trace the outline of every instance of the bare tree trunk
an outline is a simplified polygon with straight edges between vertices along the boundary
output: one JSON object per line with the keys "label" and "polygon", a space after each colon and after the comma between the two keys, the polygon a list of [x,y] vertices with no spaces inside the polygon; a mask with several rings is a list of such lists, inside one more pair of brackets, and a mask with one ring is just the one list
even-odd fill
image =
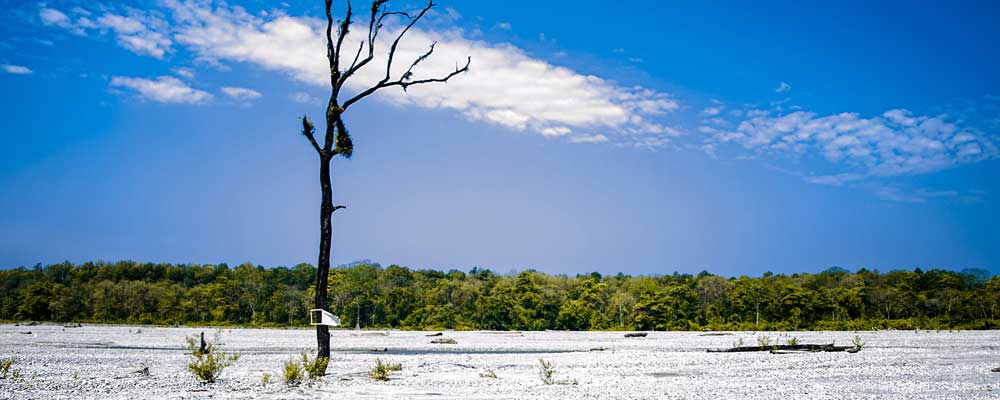
{"label": "bare tree trunk", "polygon": [[[315,308],[325,310],[327,306],[328,276],[330,265],[330,254],[332,237],[331,218],[334,209],[332,201],[332,189],[330,171],[330,157],[320,156],[320,180],[322,196],[320,218],[320,248],[317,266],[317,276],[315,300]],[[330,358],[330,337],[328,325],[316,325],[318,349],[317,358]]]}
{"label": "bare tree trunk", "polygon": [[[326,310],[332,231],[331,231],[331,215],[343,205],[333,206],[330,163],[334,156],[350,158],[354,148],[341,116],[348,107],[381,89],[399,87],[405,92],[408,86],[446,82],[452,77],[468,71],[472,57],[467,57],[466,65],[442,77],[414,79],[412,70],[434,52],[434,43],[429,46],[429,50],[414,60],[409,67],[398,79],[393,79],[390,74],[394,70],[391,68],[398,43],[406,33],[415,24],[435,5],[432,0],[416,14],[388,10],[384,6],[386,0],[372,0],[367,39],[363,41],[355,52],[353,60],[345,70],[340,67],[348,64],[341,64],[342,46],[352,25],[352,8],[349,0],[343,19],[337,22],[336,36],[334,36],[334,19],[331,11],[332,0],[325,0],[327,58],[329,62],[331,93],[326,112],[326,130],[322,147],[315,137],[314,125],[307,117],[302,116],[302,133],[320,157],[320,184],[322,190],[321,212],[320,212],[320,250],[317,265],[315,308]],[[342,88],[350,77],[374,59],[377,35],[386,17],[400,17],[410,21],[399,31],[389,48],[384,77],[374,85],[341,103],[338,97]],[[328,326],[317,325],[318,358],[330,358],[330,336]],[[353,59],[347,54],[344,58],[345,61]]]}

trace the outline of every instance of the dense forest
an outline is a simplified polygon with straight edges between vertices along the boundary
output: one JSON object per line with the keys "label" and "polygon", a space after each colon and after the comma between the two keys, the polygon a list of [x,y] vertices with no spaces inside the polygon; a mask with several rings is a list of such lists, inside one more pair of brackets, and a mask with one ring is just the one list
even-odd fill
{"label": "dense forest", "polygon": [[[333,269],[329,277],[331,312],[340,316],[346,327],[422,329],[545,330],[785,330],[808,329],[854,330],[865,329],[1000,329],[1000,276],[990,278],[986,271],[900,270],[884,273],[862,269],[854,273],[835,267],[820,273],[728,278],[707,273],[654,276],[550,275],[532,270],[502,275],[480,267],[468,271],[413,270],[395,265],[387,267],[365,262]],[[316,270],[309,264],[271,268],[256,266],[146,264],[124,261],[113,263],[58,264],[0,271],[0,320],[21,320],[180,325],[306,326]]]}

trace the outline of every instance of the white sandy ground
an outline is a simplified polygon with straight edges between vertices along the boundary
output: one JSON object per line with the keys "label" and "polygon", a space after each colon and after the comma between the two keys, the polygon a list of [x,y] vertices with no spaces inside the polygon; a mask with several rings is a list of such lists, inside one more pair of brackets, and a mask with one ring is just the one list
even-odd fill
{"label": "white sandy ground", "polygon": [[[771,354],[765,353],[706,353],[707,348],[729,348],[741,337],[746,345],[756,344],[755,335],[769,335],[774,343],[784,343],[794,335],[800,342],[849,344],[855,332],[734,333],[724,336],[704,336],[696,332],[651,332],[647,338],[624,338],[622,332],[445,332],[443,337],[456,339],[457,345],[431,344],[426,332],[387,331],[384,336],[368,331],[337,330],[333,332],[334,354],[326,378],[291,388],[281,383],[282,362],[316,346],[313,330],[257,329],[223,329],[221,335],[225,349],[242,355],[213,385],[201,385],[185,370],[188,359],[183,338],[204,331],[210,339],[214,328],[163,328],[120,326],[86,326],[72,329],[54,325],[28,326],[0,325],[0,359],[14,358],[22,380],[0,379],[0,399],[96,399],[197,398],[229,399],[382,398],[543,398],[588,399],[592,398],[821,399],[1000,399],[1000,374],[989,370],[1000,366],[1000,331],[945,332],[911,331],[859,332],[867,346],[858,354],[838,353]],[[388,382],[375,382],[365,375],[377,358],[403,365]],[[575,380],[577,384],[543,385],[538,375],[539,357],[554,363],[557,380]],[[261,376],[266,372],[273,374],[270,385],[261,386]],[[479,377],[488,368],[494,370],[499,379]],[[133,373],[148,366],[150,377]],[[388,352],[371,352],[373,348],[387,348]]]}

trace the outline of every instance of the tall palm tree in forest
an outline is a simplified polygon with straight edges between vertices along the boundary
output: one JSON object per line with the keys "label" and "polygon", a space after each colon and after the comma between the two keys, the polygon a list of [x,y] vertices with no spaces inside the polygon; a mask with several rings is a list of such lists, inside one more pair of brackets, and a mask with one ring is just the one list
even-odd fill
{"label": "tall palm tree in forest", "polygon": [[[400,39],[435,5],[431,1],[417,13],[390,11],[385,7],[386,0],[374,0],[371,4],[367,38],[361,40],[356,51],[342,58],[342,47],[352,25],[353,11],[349,0],[343,20],[337,21],[335,36],[333,31],[335,23],[331,12],[332,0],[325,0],[326,30],[326,51],[329,65],[331,92],[327,107],[325,133],[322,146],[315,138],[315,127],[307,116],[302,117],[302,132],[318,155],[320,162],[321,205],[320,210],[320,239],[314,308],[327,309],[327,292],[332,234],[331,217],[334,212],[345,207],[341,205],[333,206],[330,169],[332,159],[338,155],[349,159],[353,152],[353,146],[343,118],[350,106],[381,89],[396,87],[406,90],[409,86],[448,81],[452,77],[467,71],[472,57],[467,59],[465,65],[442,77],[422,79],[413,79],[413,69],[421,62],[430,57],[434,50],[434,44],[430,45],[429,50],[412,61],[407,69],[397,77],[392,75],[394,58]],[[405,23],[398,30],[394,39],[388,47],[384,77],[372,86],[360,91],[342,102],[340,98],[342,90],[349,79],[375,59],[375,46],[383,43],[377,38],[387,18],[401,18]],[[330,358],[330,338],[328,326],[317,324],[318,358]]]}

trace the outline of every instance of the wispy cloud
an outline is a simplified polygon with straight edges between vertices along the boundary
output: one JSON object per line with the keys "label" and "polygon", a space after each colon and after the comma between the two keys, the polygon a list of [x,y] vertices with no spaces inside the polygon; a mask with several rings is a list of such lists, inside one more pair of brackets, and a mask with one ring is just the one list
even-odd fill
{"label": "wispy cloud", "polygon": [[225,86],[220,89],[225,95],[233,99],[246,101],[256,99],[262,97],[262,94],[255,90],[241,87]]}
{"label": "wispy cloud", "polygon": [[747,119],[735,121],[736,129],[727,129],[717,126],[703,125],[698,130],[707,135],[707,142],[720,144],[733,143],[752,151],[779,155],[797,156],[809,153],[817,154],[843,171],[833,175],[806,178],[808,182],[837,185],[869,178],[879,178],[928,173],[996,157],[999,151],[991,136],[965,121],[956,120],[947,115],[923,116],[901,109],[889,110],[880,115],[867,118],[853,112],[822,116],[812,112],[800,111],[785,113],[772,110],[752,109],[746,112]]}
{"label": "wispy cloud", "polygon": [[117,14],[110,12],[105,12],[95,20],[91,19],[89,11],[78,9],[75,20],[61,11],[51,8],[40,8],[39,17],[43,24],[62,28],[79,35],[87,35],[87,31],[95,31],[101,34],[109,31],[114,32],[118,43],[123,47],[138,54],[161,58],[171,51],[172,42],[165,31],[170,31],[168,22],[149,13],[145,13],[134,9],[129,9],[126,14]]}
{"label": "wispy cloud", "polygon": [[170,70],[177,75],[181,77],[189,79],[194,79],[195,74],[194,70],[184,67],[177,67]]}
{"label": "wispy cloud", "polygon": [[595,134],[593,135],[580,135],[572,137],[568,140],[571,143],[603,143],[609,140],[605,135],[601,134]]}
{"label": "wispy cloud", "polygon": [[157,102],[168,103],[196,104],[205,103],[213,97],[210,93],[193,88],[176,78],[171,76],[161,76],[154,80],[150,79],[130,77],[114,76],[109,84],[113,87],[120,87],[130,89],[143,98]]}
{"label": "wispy cloud", "polygon": [[875,188],[875,195],[879,198],[887,201],[907,203],[924,203],[933,199],[957,199],[967,201],[977,201],[979,197],[967,195],[964,196],[957,191],[951,190],[937,190],[921,189],[909,190],[903,187],[896,185],[886,185]]}
{"label": "wispy cloud", "polygon": [[17,74],[24,75],[33,73],[33,71],[27,67],[18,65],[2,64],[0,66],[6,73],[13,74]]}
{"label": "wispy cloud", "polygon": [[780,82],[777,88],[775,89],[775,93],[782,93],[790,91],[792,88],[788,83],[784,82]]}
{"label": "wispy cloud", "polygon": [[498,22],[496,25],[497,28],[504,30],[508,30],[508,31],[512,29],[512,25],[508,22]]}
{"label": "wispy cloud", "polygon": [[305,92],[295,92],[288,95],[288,98],[293,101],[299,103],[308,104],[313,103],[317,103],[321,100]]}

